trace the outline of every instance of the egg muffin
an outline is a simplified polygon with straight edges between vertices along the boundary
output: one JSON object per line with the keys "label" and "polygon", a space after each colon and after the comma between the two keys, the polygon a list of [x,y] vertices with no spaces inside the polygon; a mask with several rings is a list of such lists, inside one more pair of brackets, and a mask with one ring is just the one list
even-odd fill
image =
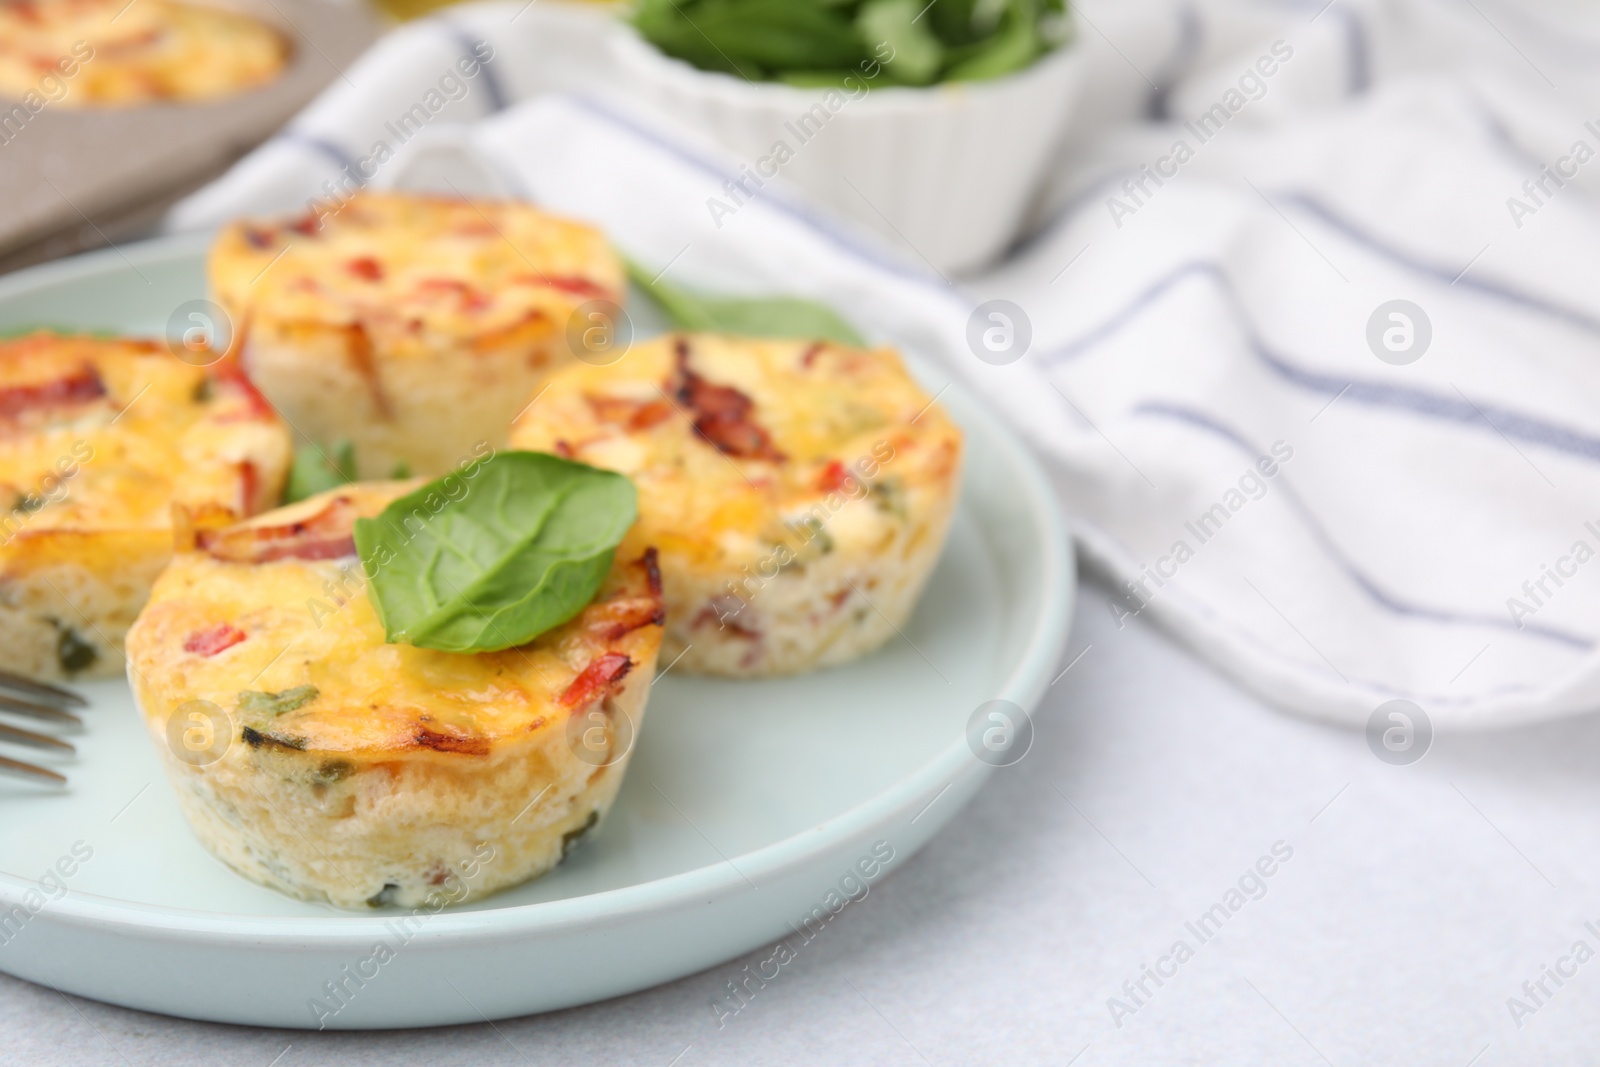
{"label": "egg muffin", "polygon": [[179,505],[185,522],[198,526],[227,524],[277,504],[291,454],[288,431],[234,365],[225,361],[206,369],[181,361],[159,343],[38,333],[0,342],[0,548],[0,667],[39,679],[108,677],[123,671],[123,638],[173,551],[173,504]]}
{"label": "egg muffin", "polygon": [[354,554],[353,521],[377,515],[412,484],[385,482],[349,485],[227,528],[200,531],[158,580],[149,603],[129,636],[129,674],[136,698],[190,823],[205,846],[237,872],[283,893],[346,907],[413,906],[480,895],[541,875],[606,814],[618,790],[645,707],[660,644],[662,608],[654,552],[618,553],[596,597],[568,622],[521,646],[487,653],[453,653],[385,642],[385,631],[366,590],[366,565]]}
{"label": "egg muffin", "polygon": [[253,378],[298,432],[322,444],[351,440],[362,477],[391,478],[401,466],[414,475],[442,475],[481,442],[503,448],[507,425],[552,368],[572,360],[568,327],[582,306],[616,309],[626,287],[621,264],[599,232],[522,204],[367,192],[278,224],[244,220],[225,229],[214,244],[207,269],[215,296],[248,338],[244,359]]}
{"label": "egg muffin", "polygon": [[166,101],[207,101],[258,87],[273,81],[287,64],[291,52],[283,35],[255,18],[222,7],[160,0],[9,0],[0,4],[0,97],[23,102],[33,111],[45,101],[56,107],[115,107]]}
{"label": "egg muffin", "polygon": [[692,672],[737,676],[783,675],[848,661],[881,646],[905,624],[942,548],[959,491],[962,433],[907,373],[897,354],[890,349],[865,350],[830,343],[675,334],[635,346],[615,366],[572,365],[557,374],[512,427],[513,447],[552,452],[628,475],[638,488],[640,518],[629,539],[658,547],[667,611],[662,661]]}

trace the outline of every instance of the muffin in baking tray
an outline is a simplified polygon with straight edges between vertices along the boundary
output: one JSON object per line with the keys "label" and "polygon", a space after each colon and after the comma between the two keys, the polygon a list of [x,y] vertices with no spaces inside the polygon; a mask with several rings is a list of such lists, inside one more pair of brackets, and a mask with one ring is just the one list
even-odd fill
{"label": "muffin in baking tray", "polygon": [[622,266],[599,232],[521,204],[367,192],[303,217],[274,224],[242,220],[221,232],[210,255],[209,276],[216,297],[248,337],[245,359],[249,372],[298,433],[322,443],[351,440],[362,477],[391,477],[402,464],[411,474],[440,475],[464,458],[479,441],[502,447],[507,426],[551,368],[571,360],[568,325],[584,304],[614,311],[625,287]]}
{"label": "muffin in baking tray", "polygon": [[513,447],[549,451],[629,475],[639,490],[640,520],[629,537],[658,547],[668,614],[662,661],[688,671],[737,676],[786,674],[848,661],[882,645],[904,625],[942,548],[957,497],[962,453],[962,433],[908,374],[892,349],[863,350],[831,343],[673,334],[634,347],[614,366],[572,365],[557,374],[512,427]]}
{"label": "muffin in baking tray", "polygon": [[499,652],[453,653],[385,642],[385,630],[367,593],[351,533],[355,517],[376,515],[411,485],[388,482],[352,485],[199,537],[164,572],[128,640],[133,691],[191,824],[206,847],[241,874],[290,895],[347,907],[427,904],[479,895],[543,874],[610,809],[645,708],[660,642],[662,608],[654,552],[618,553],[597,595],[576,617],[528,643]]}
{"label": "muffin in baking tray", "polygon": [[172,554],[174,504],[186,524],[205,526],[233,522],[277,503],[289,462],[289,432],[229,362],[204,369],[179,360],[160,343],[38,333],[0,342],[0,667],[40,678],[113,676],[121,672],[123,636],[147,598],[151,584]]}
{"label": "muffin in baking tray", "polygon": [[208,4],[153,0],[10,0],[0,4],[0,96],[38,111],[44,102],[63,107],[112,107],[167,101],[206,101],[263,86],[276,78],[291,57],[287,41],[277,30],[242,12]]}

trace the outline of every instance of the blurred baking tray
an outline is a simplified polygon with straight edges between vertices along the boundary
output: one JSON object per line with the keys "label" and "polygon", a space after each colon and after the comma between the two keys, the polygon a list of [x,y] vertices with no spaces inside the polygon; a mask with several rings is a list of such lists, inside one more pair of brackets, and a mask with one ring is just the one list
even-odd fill
{"label": "blurred baking tray", "polygon": [[47,105],[0,149],[0,272],[113,242],[151,227],[172,202],[208,181],[279,128],[343,72],[377,35],[377,21],[364,5],[326,0],[231,0],[226,6],[248,13],[281,30],[293,50],[288,66],[268,85],[215,101],[74,110]]}

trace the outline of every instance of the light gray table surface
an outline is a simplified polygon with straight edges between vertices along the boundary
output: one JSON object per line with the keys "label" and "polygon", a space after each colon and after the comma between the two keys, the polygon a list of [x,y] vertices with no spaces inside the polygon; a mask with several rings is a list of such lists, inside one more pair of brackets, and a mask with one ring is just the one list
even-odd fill
{"label": "light gray table surface", "polygon": [[[1600,1030],[1600,963],[1572,956],[1576,941],[1600,951],[1600,910],[1598,718],[1498,734],[1440,736],[1420,763],[1396,768],[1377,760],[1360,734],[1302,721],[1262,706],[1140,621],[1116,628],[1100,586],[1085,585],[1065,666],[1037,715],[1036,744],[1019,764],[1002,770],[938,839],[850,908],[720,1029],[710,1003],[747,958],[651,991],[584,1008],[487,1025],[405,1032],[343,1034],[256,1030],[176,1020],[107,1006],[0,976],[0,1064],[448,1065],[453,1064],[936,1064],[1337,1064],[1476,1065],[1593,1063]],[[1291,855],[1263,879],[1246,875],[1275,848]],[[1137,987],[1146,964],[1173,975]],[[1189,929],[1216,904],[1223,918]],[[1180,964],[1170,952],[1181,939],[1191,950]],[[1556,983],[1544,967],[1576,973]]]}

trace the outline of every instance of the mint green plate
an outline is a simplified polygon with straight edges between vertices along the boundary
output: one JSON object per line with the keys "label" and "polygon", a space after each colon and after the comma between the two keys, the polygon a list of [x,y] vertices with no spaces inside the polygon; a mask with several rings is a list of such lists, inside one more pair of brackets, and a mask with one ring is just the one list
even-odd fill
{"label": "mint green plate", "polygon": [[[263,1026],[381,1028],[451,1024],[527,1014],[605,999],[686,975],[772,942],[859,889],[864,868],[876,881],[895,872],[972,797],[992,768],[969,749],[967,724],[981,704],[998,698],[1033,709],[1065,644],[1076,585],[1069,541],[1050,486],[1033,457],[1007,429],[940,370],[913,360],[913,368],[967,432],[965,491],[944,556],[904,636],[861,662],[797,678],[751,683],[665,675],[654,688],[648,718],[617,804],[595,839],[543,880],[398,927],[399,912],[355,915],[290,899],[243,880],[213,859],[189,833],[122,682],[86,686],[93,703],[77,757],[60,763],[72,786],[62,793],[0,779],[0,970],[92,998],[177,1016]],[[154,241],[74,258],[0,279],[0,335],[38,324],[159,336],[174,308],[203,294],[203,237]]]}

